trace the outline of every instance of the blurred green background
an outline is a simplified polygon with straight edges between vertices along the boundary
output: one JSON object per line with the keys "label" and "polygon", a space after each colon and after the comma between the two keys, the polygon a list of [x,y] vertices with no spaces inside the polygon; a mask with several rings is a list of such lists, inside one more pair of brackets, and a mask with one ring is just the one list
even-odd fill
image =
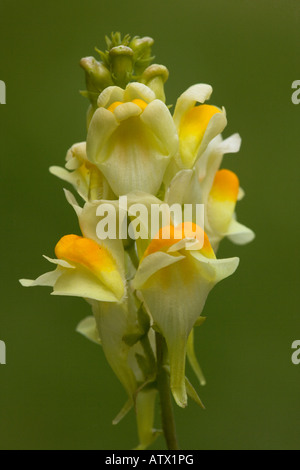
{"label": "blurred green background", "polygon": [[[239,220],[254,229],[257,235],[255,242],[242,248],[225,241],[218,256],[240,256],[241,263],[237,273],[216,287],[209,297],[205,311],[208,321],[197,333],[197,351],[209,384],[199,392],[207,408],[204,412],[191,402],[186,410],[175,409],[179,437],[182,449],[300,449],[300,367],[291,363],[291,343],[300,337],[299,296],[299,140],[300,106],[291,104],[292,82],[300,78],[299,50],[300,0],[132,0],[128,2],[113,0],[26,0],[0,0],[0,77],[7,85],[7,104],[0,106],[0,136],[2,210],[0,339],[7,343],[7,365],[0,366],[0,449],[130,449],[137,444],[134,413],[129,414],[116,428],[110,423],[125,401],[125,393],[106,363],[101,350],[75,332],[76,323],[91,312],[81,299],[50,297],[48,289],[24,289],[17,283],[20,277],[34,278],[50,268],[42,254],[53,255],[53,248],[60,237],[68,233],[78,233],[77,222],[63,195],[63,184],[47,172],[50,165],[62,165],[67,149],[74,143],[85,139],[85,117],[87,102],[77,91],[85,88],[83,72],[78,65],[80,58],[94,53],[94,46],[104,48],[104,35],[114,31],[154,37],[156,61],[169,67],[170,78],[166,86],[168,103],[172,103],[189,86],[198,82],[210,83],[214,89],[211,103],[226,106],[229,122],[224,137],[239,131],[243,140],[240,154],[226,156],[224,166],[236,171],[247,196],[238,206]],[[164,449],[164,442],[161,437],[152,448]]]}

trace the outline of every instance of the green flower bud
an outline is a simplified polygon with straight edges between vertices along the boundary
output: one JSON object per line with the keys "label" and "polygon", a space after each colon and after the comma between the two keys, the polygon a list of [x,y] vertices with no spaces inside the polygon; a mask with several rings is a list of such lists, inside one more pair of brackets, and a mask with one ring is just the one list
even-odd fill
{"label": "green flower bud", "polygon": [[141,82],[148,86],[155,94],[157,99],[159,99],[165,103],[164,83],[168,80],[169,74],[168,70],[164,65],[153,64],[146,68],[141,78]]}
{"label": "green flower bud", "polygon": [[150,65],[153,59],[152,55],[152,51],[151,49],[155,41],[150,37],[146,37],[140,38],[137,36],[132,39],[129,46],[134,52],[135,73],[137,76],[141,75],[146,68]]}
{"label": "green flower bud", "polygon": [[132,78],[133,68],[133,50],[129,47],[123,45],[119,45],[109,50],[109,55],[111,62],[111,69],[113,78],[116,85],[124,88]]}
{"label": "green flower bud", "polygon": [[107,68],[102,62],[98,62],[94,57],[86,57],[81,59],[80,65],[85,71],[86,78],[87,94],[93,106],[96,107],[97,99],[100,93],[107,87],[113,85],[112,78],[110,72]]}

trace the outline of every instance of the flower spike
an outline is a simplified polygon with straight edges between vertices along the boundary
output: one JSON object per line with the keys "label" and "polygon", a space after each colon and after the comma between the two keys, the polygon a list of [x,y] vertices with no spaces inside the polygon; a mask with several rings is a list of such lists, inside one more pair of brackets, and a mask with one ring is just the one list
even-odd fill
{"label": "flower spike", "polygon": [[[179,96],[172,113],[163,87],[170,76],[168,70],[163,64],[153,64],[153,38],[125,35],[115,32],[105,38],[105,50],[96,49],[98,57],[83,57],[79,63],[85,73],[86,89],[80,93],[89,99],[86,139],[68,149],[64,167],[51,166],[50,172],[71,186],[83,200],[83,207],[68,189],[64,190],[67,201],[76,214],[81,234],[68,234],[59,239],[55,247],[55,258],[45,257],[55,268],[34,280],[20,279],[22,286],[52,286],[52,295],[74,296],[83,298],[91,307],[92,315],[81,319],[76,331],[100,347],[106,359],[126,393],[127,401],[112,423],[117,424],[131,410],[135,411],[139,443],[136,450],[147,449],[163,432],[169,450],[178,450],[172,402],[172,395],[178,406],[185,408],[189,396],[204,410],[204,405],[185,373],[187,358],[201,386],[206,382],[195,353],[194,328],[204,322],[202,315],[208,295],[216,284],[234,273],[239,265],[239,258],[220,259],[216,257],[217,249],[225,237],[238,244],[247,243],[255,237],[253,231],[237,221],[236,211],[237,203],[245,194],[235,173],[221,166],[225,154],[239,152],[241,139],[238,133],[223,139],[222,134],[227,124],[226,110],[209,102],[213,90],[211,85],[200,83],[191,86]],[[162,431],[155,429],[156,402],[161,406]]]}

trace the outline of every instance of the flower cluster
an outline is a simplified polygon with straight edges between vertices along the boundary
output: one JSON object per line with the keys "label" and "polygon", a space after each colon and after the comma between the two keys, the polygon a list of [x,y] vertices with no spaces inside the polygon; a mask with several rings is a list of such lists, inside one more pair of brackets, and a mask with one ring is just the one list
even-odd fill
{"label": "flower cluster", "polygon": [[[234,273],[239,263],[238,258],[217,259],[216,254],[220,242],[227,236],[234,243],[242,244],[251,241],[254,236],[252,231],[237,221],[235,212],[236,202],[244,196],[237,176],[229,169],[220,169],[224,154],[239,152],[241,141],[238,133],[224,140],[221,135],[227,123],[225,109],[206,103],[212,92],[211,86],[202,83],[192,86],[178,98],[173,114],[165,103],[164,84],[168,77],[167,67],[151,63],[152,38],[122,38],[116,33],[107,42],[107,52],[99,51],[101,61],[88,57],[80,60],[86,74],[87,89],[83,94],[91,100],[87,118],[87,141],[73,145],[67,154],[65,168],[51,166],[52,173],[72,185],[83,200],[83,205],[79,204],[71,192],[65,190],[67,200],[77,214],[81,235],[65,235],[55,246],[55,258],[46,258],[56,268],[33,281],[21,280],[24,286],[52,286],[54,295],[80,296],[91,305],[93,315],[83,320],[78,327],[78,331],[94,342],[101,344],[107,360],[128,394],[128,401],[114,422],[118,422],[133,405],[136,410],[140,449],[147,447],[159,433],[153,426],[155,403],[157,393],[156,334],[164,338],[166,349],[164,368],[169,375],[172,394],[177,404],[185,408],[188,394],[201,405],[201,401],[185,374],[186,355],[202,385],[205,381],[194,352],[193,328],[203,323],[202,313],[208,294],[217,283]],[[122,195],[127,197],[126,214],[135,236],[128,239],[98,237],[97,225],[103,217],[102,206],[109,204],[114,206],[117,216],[115,223],[120,224],[120,210],[119,199]],[[150,219],[154,205],[163,206],[164,213],[156,234],[151,233],[148,224],[143,224],[136,209],[136,204],[145,206]],[[204,227],[199,226],[192,212],[189,221],[174,215],[171,209],[173,203],[184,209],[185,205],[204,205]]]}

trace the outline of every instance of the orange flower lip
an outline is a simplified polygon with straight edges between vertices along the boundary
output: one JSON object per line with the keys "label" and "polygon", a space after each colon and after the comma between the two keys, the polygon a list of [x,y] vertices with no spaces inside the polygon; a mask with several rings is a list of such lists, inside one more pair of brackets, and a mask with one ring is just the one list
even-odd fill
{"label": "orange flower lip", "polygon": [[123,104],[124,103],[120,101],[116,101],[112,103],[107,109],[112,112],[114,112],[114,111],[118,106]]}
{"label": "orange flower lip", "polygon": [[115,270],[116,266],[114,261],[106,249],[100,246],[93,240],[75,235],[66,235],[60,239],[55,248],[55,253],[58,259],[62,259],[79,264],[85,267],[96,274],[99,274],[100,271],[104,271],[109,272]]}
{"label": "orange flower lip", "polygon": [[[144,100],[140,99],[134,99],[130,102],[133,103],[140,107],[140,108],[143,112],[146,108],[148,104]],[[107,108],[109,111],[114,112],[115,109],[119,106],[126,103],[119,101],[115,101]]]}
{"label": "orange flower lip", "polygon": [[199,251],[208,258],[216,258],[210,243],[208,237],[201,227],[191,222],[185,222],[175,227],[172,225],[166,226],[160,229],[158,233],[152,240],[145,252],[143,258],[149,255],[159,251],[166,251],[181,240],[188,238],[197,240],[201,243],[203,243],[202,247]]}
{"label": "orange flower lip", "polygon": [[226,169],[222,169],[217,172],[214,180],[210,195],[213,199],[220,201],[227,201],[236,202],[238,197],[239,187],[239,180],[235,173],[231,171]]}
{"label": "orange flower lip", "polygon": [[62,237],[55,247],[55,253],[58,258],[74,263],[76,268],[86,268],[108,289],[113,292],[117,300],[120,300],[124,294],[124,285],[123,280],[116,263],[109,251],[105,247],[101,246],[94,240],[72,234]]}

